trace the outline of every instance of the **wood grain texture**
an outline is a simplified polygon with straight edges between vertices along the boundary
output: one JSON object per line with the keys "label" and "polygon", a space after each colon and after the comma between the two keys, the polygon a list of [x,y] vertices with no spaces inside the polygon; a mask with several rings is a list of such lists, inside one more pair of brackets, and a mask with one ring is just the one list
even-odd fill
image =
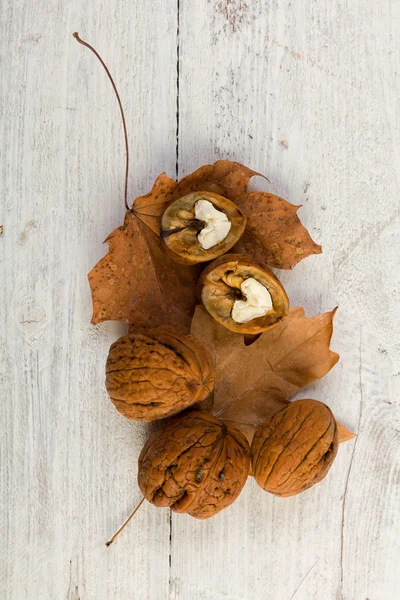
{"label": "wood grain texture", "polygon": [[[400,246],[399,67],[397,33],[400,22],[400,4],[389,0],[297,0],[200,0],[112,3],[3,0],[1,21],[0,124],[1,151],[0,206],[1,315],[0,360],[1,475],[0,486],[0,597],[5,600],[395,600],[400,586],[399,570],[400,340],[398,255]],[[359,435],[342,446],[327,479],[301,496],[281,500],[262,492],[251,479],[235,505],[209,521],[201,522],[144,505],[123,535],[107,550],[104,544],[139,499],[136,461],[147,432],[144,426],[125,421],[113,408],[104,391],[104,366],[109,344],[122,329],[116,324],[90,325],[91,303],[86,274],[105,251],[100,242],[123,220],[123,138],[116,102],[103,72],[91,54],[72,39],[74,29],[101,51],[118,83],[126,113],[131,144],[131,197],[146,192],[160,171],[175,176],[177,128],[179,176],[218,158],[237,159],[270,177],[272,191],[303,207],[299,215],[325,254],[306,259],[292,272],[279,273],[294,305],[303,304],[308,316],[339,306],[332,346],[342,360],[324,380],[308,387],[299,397],[313,397],[329,404],[339,420]]]}
{"label": "wood grain texture", "polygon": [[212,0],[206,3],[181,3],[180,26],[179,129],[179,169],[182,176],[199,165],[223,157],[238,160],[270,177],[272,190],[296,204],[304,204],[299,214],[317,243],[323,243],[324,255],[307,258],[290,273],[280,273],[294,305],[303,304],[308,315],[324,312],[339,304],[332,347],[343,359],[324,380],[309,387],[298,397],[313,397],[327,403],[344,423],[360,433],[357,439],[341,446],[329,476],[318,486],[293,499],[278,499],[264,493],[251,481],[235,505],[211,521],[197,525],[174,515],[172,525],[172,585],[176,598],[206,599],[321,600],[394,600],[400,582],[397,570],[399,518],[399,432],[398,373],[400,320],[398,314],[399,280],[397,262],[400,247],[399,212],[399,162],[394,150],[399,141],[399,82],[395,75],[400,63],[395,41],[395,23],[399,24],[400,7],[388,1],[324,2],[243,2],[239,0]]}
{"label": "wood grain texture", "polygon": [[105,358],[119,327],[90,325],[91,302],[87,273],[106,250],[101,241],[123,220],[124,146],[118,106],[107,78],[93,55],[74,40],[71,33],[76,30],[99,49],[118,83],[129,126],[131,149],[130,197],[147,192],[157,174],[164,170],[175,173],[176,119],[176,13],[160,0],[152,3],[152,11],[145,0],[128,4],[118,0],[110,4],[44,1],[15,3],[7,0],[2,5],[1,139],[2,143],[1,190],[3,235],[0,239],[2,268],[0,369],[1,377],[1,451],[2,463],[0,524],[2,533],[0,589],[1,600],[53,600],[153,598],[167,598],[169,578],[169,514],[142,507],[129,533],[108,550],[104,544],[132,510],[141,495],[136,484],[137,458],[146,436],[145,428],[119,416],[105,393]]}

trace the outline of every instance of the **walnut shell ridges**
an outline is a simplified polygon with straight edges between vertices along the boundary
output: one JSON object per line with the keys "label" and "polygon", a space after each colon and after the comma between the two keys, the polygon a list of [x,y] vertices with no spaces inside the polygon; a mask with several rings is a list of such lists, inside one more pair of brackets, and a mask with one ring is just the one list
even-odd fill
{"label": "walnut shell ridges", "polygon": [[[174,201],[168,205],[163,214],[161,222],[161,236],[171,257],[177,261],[186,264],[195,264],[213,260],[230,250],[237,242],[244,232],[247,219],[243,212],[232,202],[228,199],[212,192],[198,191],[186,195]],[[205,224],[195,218],[195,204],[201,200],[205,200],[211,203],[215,209],[224,213],[231,224],[231,228],[225,239],[208,249],[204,249],[198,239],[198,235]]]}
{"label": "walnut shell ridges", "polygon": [[122,337],[111,345],[106,366],[106,385],[107,391],[116,408],[128,419],[143,421],[151,421],[175,414],[194,404],[207,398],[214,388],[214,373],[211,356],[195,338],[181,334],[168,327],[160,327],[147,335],[131,334]]}
{"label": "walnut shell ridges", "polygon": [[185,414],[175,417],[160,431],[155,432],[146,443],[139,457],[138,483],[143,494],[149,502],[159,507],[169,507],[175,512],[188,514],[199,519],[205,519],[211,517],[233,503],[240,493],[248,477],[250,465],[250,449],[246,439],[242,433],[207,412],[192,410]]}
{"label": "walnut shell ridges", "polygon": [[330,409],[324,404],[315,400],[307,399],[293,402],[269,419],[257,429],[251,446],[252,464],[254,477],[260,487],[276,496],[287,497],[301,493],[323,479],[329,470],[337,453],[338,445],[338,435],[336,421]]}
{"label": "walnut shell ridges", "polygon": [[[220,257],[207,266],[201,275],[198,286],[198,295],[204,307],[215,320],[228,329],[237,333],[250,334],[259,334],[277,325],[289,313],[289,299],[283,286],[270,269],[261,266],[248,256],[232,253]],[[241,294],[241,284],[250,278],[254,278],[268,290],[272,300],[272,309],[263,316],[255,318],[245,323],[236,322],[232,317],[232,311],[235,301]]]}

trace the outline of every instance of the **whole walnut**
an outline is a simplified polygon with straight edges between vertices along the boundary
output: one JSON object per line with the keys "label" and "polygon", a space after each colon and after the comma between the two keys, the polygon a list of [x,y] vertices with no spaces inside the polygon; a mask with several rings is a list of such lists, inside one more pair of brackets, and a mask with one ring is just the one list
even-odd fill
{"label": "whole walnut", "polygon": [[186,264],[193,264],[210,261],[225,253],[233,247],[244,232],[246,221],[246,217],[238,207],[228,199],[212,192],[198,191],[186,195],[170,203],[164,211],[161,222],[161,235],[172,258],[179,262]]}
{"label": "whole walnut", "polygon": [[260,487],[277,496],[286,497],[301,493],[323,479],[328,472],[337,453],[338,447],[338,435],[336,421],[330,409],[324,404],[316,400],[306,399],[293,402],[269,419],[257,429],[251,446],[252,466],[254,477]]}
{"label": "whole walnut", "polygon": [[213,390],[214,382],[214,373],[211,356],[195,338],[181,334],[168,327],[161,327],[151,331],[148,335],[132,334],[121,337],[111,345],[106,366],[106,389],[116,408],[128,419],[143,421],[151,421],[175,414],[194,404],[207,398]]}
{"label": "whole walnut", "polygon": [[149,502],[159,507],[169,507],[175,512],[188,514],[199,519],[209,518],[232,504],[239,495],[248,477],[250,465],[250,450],[247,440],[241,432],[205,411],[191,410],[170,420],[162,430],[154,433],[146,443],[139,457],[138,483],[143,494]]}
{"label": "whole walnut", "polygon": [[199,280],[198,295],[205,308],[214,319],[226,328],[235,332],[246,334],[258,334],[277,325],[289,312],[289,302],[286,292],[282,285],[272,272],[266,267],[262,267],[249,257],[241,254],[226,254],[213,261],[203,272]]}

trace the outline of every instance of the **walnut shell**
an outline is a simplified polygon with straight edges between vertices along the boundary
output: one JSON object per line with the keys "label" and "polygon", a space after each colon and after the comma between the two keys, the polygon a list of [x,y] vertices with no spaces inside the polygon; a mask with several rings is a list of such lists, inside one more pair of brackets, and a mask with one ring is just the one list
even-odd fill
{"label": "walnut shell", "polygon": [[[214,319],[228,329],[242,334],[258,334],[278,324],[289,313],[289,300],[282,285],[272,272],[266,267],[261,267],[249,257],[239,254],[226,254],[213,262],[204,270],[199,280],[198,295],[205,308]],[[251,320],[244,323],[239,323],[233,320],[232,313],[234,302],[242,297],[241,285],[247,278],[253,278],[266,287],[271,296],[273,308],[263,316]]]}
{"label": "walnut shell", "polygon": [[143,494],[149,502],[159,507],[170,507],[174,512],[187,513],[193,517],[203,519],[211,517],[232,504],[239,495],[248,477],[250,465],[250,450],[247,440],[241,432],[205,411],[192,410],[171,419],[162,430],[153,433],[145,445],[139,457],[138,483]]}
{"label": "walnut shell", "polygon": [[[246,217],[236,205],[226,198],[215,193],[198,191],[188,194],[172,202],[165,210],[162,217],[160,234],[163,239],[172,258],[186,264],[194,264],[213,260],[230,250],[237,242],[243,233],[246,225]],[[206,200],[212,203],[216,209],[226,214],[231,224],[231,228],[226,238],[219,243],[207,250],[203,248],[197,237],[199,233],[204,226],[204,222],[196,219],[195,214],[195,204],[200,200]]]}
{"label": "walnut shell", "polygon": [[252,466],[254,477],[260,487],[276,496],[287,497],[301,493],[323,479],[329,470],[338,451],[338,435],[336,421],[330,409],[324,404],[315,400],[307,399],[293,402],[273,416],[257,429],[251,446]]}
{"label": "walnut shell", "polygon": [[108,394],[119,412],[129,419],[144,421],[151,421],[176,414],[196,402],[206,399],[214,388],[214,373],[211,356],[195,338],[180,334],[168,327],[159,327],[147,335],[130,334],[120,338],[111,345],[106,366],[106,386]]}

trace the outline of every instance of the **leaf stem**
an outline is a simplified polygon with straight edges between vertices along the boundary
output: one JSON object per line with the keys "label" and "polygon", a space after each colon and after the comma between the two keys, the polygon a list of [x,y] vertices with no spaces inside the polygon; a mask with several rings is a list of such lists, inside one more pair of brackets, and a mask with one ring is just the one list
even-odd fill
{"label": "leaf stem", "polygon": [[121,527],[118,530],[108,542],[105,543],[106,547],[109,547],[129,523],[139,509],[143,503],[145,499],[145,497],[143,497],[137,506],[136,506],[131,514]]}
{"label": "leaf stem", "polygon": [[120,97],[117,88],[109,70],[107,66],[99,54],[91,45],[84,41],[80,38],[78,33],[74,31],[73,37],[81,44],[91,50],[98,59],[102,65],[105,70],[108,77],[111,83],[117,99],[120,109],[124,133],[125,144],[126,158],[125,178],[124,199],[124,203],[127,210],[131,210],[128,204],[127,197],[128,185],[129,163],[129,152],[128,137],[125,117]]}

